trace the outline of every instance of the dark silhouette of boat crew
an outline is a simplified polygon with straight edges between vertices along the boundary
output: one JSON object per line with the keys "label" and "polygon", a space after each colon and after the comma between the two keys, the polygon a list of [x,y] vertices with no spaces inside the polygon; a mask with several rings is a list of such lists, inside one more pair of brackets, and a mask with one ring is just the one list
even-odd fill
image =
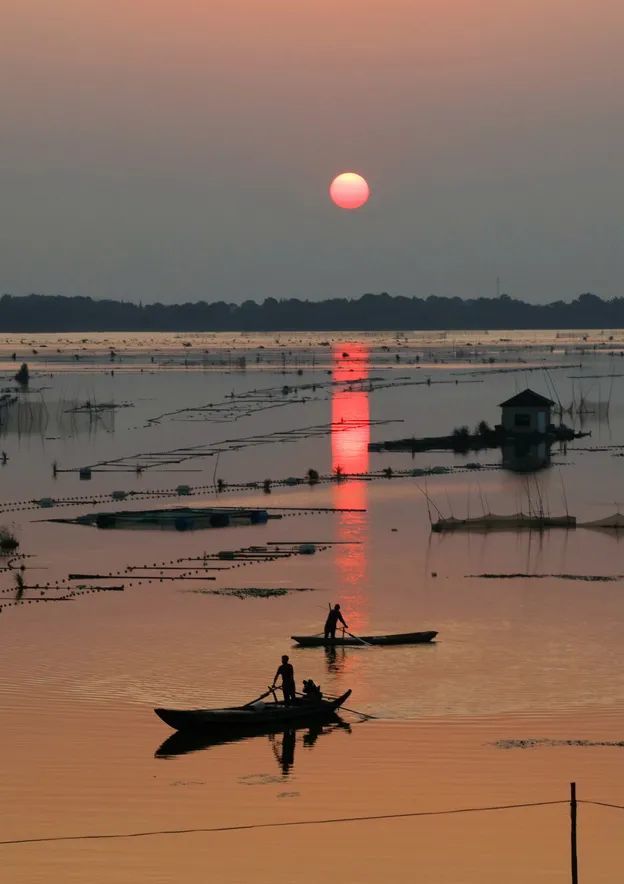
{"label": "dark silhouette of boat crew", "polygon": [[303,699],[308,701],[317,702],[321,700],[323,696],[320,686],[315,683],[312,679],[304,679],[303,684]]}
{"label": "dark silhouette of boat crew", "polygon": [[324,630],[324,639],[335,639],[337,626],[339,621],[343,624],[344,628],[348,630],[348,625],[345,621],[340,610],[340,604],[335,604],[330,610],[325,623]]}
{"label": "dark silhouette of boat crew", "polygon": [[296,688],[294,670],[293,666],[289,661],[288,655],[283,655],[281,659],[281,664],[278,668],[274,677],[272,687],[275,688],[278,678],[281,678],[281,688],[283,692],[285,705],[290,705],[295,702],[296,696]]}

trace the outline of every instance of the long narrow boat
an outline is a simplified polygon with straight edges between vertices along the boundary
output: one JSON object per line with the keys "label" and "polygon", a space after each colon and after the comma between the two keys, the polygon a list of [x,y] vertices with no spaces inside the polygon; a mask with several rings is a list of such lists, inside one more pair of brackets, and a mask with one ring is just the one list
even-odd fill
{"label": "long narrow boat", "polygon": [[180,731],[198,730],[217,734],[238,728],[242,731],[263,725],[298,724],[303,726],[307,723],[324,720],[332,717],[336,710],[340,708],[352,693],[350,689],[338,698],[315,701],[299,698],[291,705],[285,705],[283,701],[266,703],[260,700],[244,706],[216,709],[204,709],[182,710],[155,708],[155,713],[167,724],[174,729]]}
{"label": "long narrow boat", "polygon": [[327,639],[321,636],[290,636],[293,640],[303,647],[330,647],[376,645],[418,644],[431,642],[437,635],[437,631],[424,631],[398,634],[376,635],[366,635],[355,637],[347,635],[333,639]]}

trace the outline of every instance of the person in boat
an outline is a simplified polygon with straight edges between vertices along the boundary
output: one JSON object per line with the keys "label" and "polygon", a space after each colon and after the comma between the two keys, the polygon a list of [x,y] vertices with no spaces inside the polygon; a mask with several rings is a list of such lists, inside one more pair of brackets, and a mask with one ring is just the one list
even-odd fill
{"label": "person in boat", "polygon": [[348,625],[345,621],[340,610],[340,604],[335,604],[330,610],[325,623],[324,632],[324,639],[335,639],[337,626],[339,621],[343,624],[344,628],[348,630]]}
{"label": "person in boat", "polygon": [[283,655],[281,659],[281,664],[278,668],[274,678],[272,687],[276,686],[277,681],[281,676],[281,687],[283,691],[285,705],[289,705],[295,701],[296,691],[295,679],[293,666],[289,661],[288,655]]}
{"label": "person in boat", "polygon": [[319,702],[322,698],[322,692],[320,686],[316,684],[312,679],[304,679],[303,684],[303,694],[305,700]]}

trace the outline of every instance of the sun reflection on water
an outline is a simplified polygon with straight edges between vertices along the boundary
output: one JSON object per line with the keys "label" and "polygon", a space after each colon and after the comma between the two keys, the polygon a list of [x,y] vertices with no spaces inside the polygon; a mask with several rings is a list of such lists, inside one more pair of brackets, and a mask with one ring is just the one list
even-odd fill
{"label": "sun reflection on water", "polygon": [[[367,379],[369,370],[369,348],[361,343],[349,342],[334,346],[333,355],[333,379],[337,383],[332,396],[332,470],[347,475],[368,473],[369,463],[370,416],[368,392],[359,384],[352,390],[350,384]],[[367,626],[369,602],[364,592],[367,569],[366,546],[368,525],[366,512],[344,512],[337,519],[337,540],[344,544],[336,547],[336,563],[340,578],[340,600],[345,610],[347,622],[356,633]],[[339,508],[354,510],[367,509],[367,482],[347,479],[335,483],[333,490],[334,505]]]}

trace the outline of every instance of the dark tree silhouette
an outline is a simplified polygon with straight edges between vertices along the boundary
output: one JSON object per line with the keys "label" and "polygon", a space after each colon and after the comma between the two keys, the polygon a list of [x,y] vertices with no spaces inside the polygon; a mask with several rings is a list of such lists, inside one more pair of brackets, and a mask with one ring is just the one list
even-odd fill
{"label": "dark tree silhouette", "polygon": [[6,294],[0,297],[0,329],[1,333],[96,331],[165,331],[424,330],[442,329],[455,330],[557,328],[624,328],[624,297],[605,300],[587,292],[568,303],[560,300],[541,305],[532,304],[503,295],[497,298],[462,299],[431,296],[424,298],[396,296],[383,293],[365,295],[356,299],[330,299],[319,301],[267,298],[261,304],[248,300],[239,305],[216,301],[166,305],[159,303],[144,305],[119,301],[37,294],[21,297]]}

